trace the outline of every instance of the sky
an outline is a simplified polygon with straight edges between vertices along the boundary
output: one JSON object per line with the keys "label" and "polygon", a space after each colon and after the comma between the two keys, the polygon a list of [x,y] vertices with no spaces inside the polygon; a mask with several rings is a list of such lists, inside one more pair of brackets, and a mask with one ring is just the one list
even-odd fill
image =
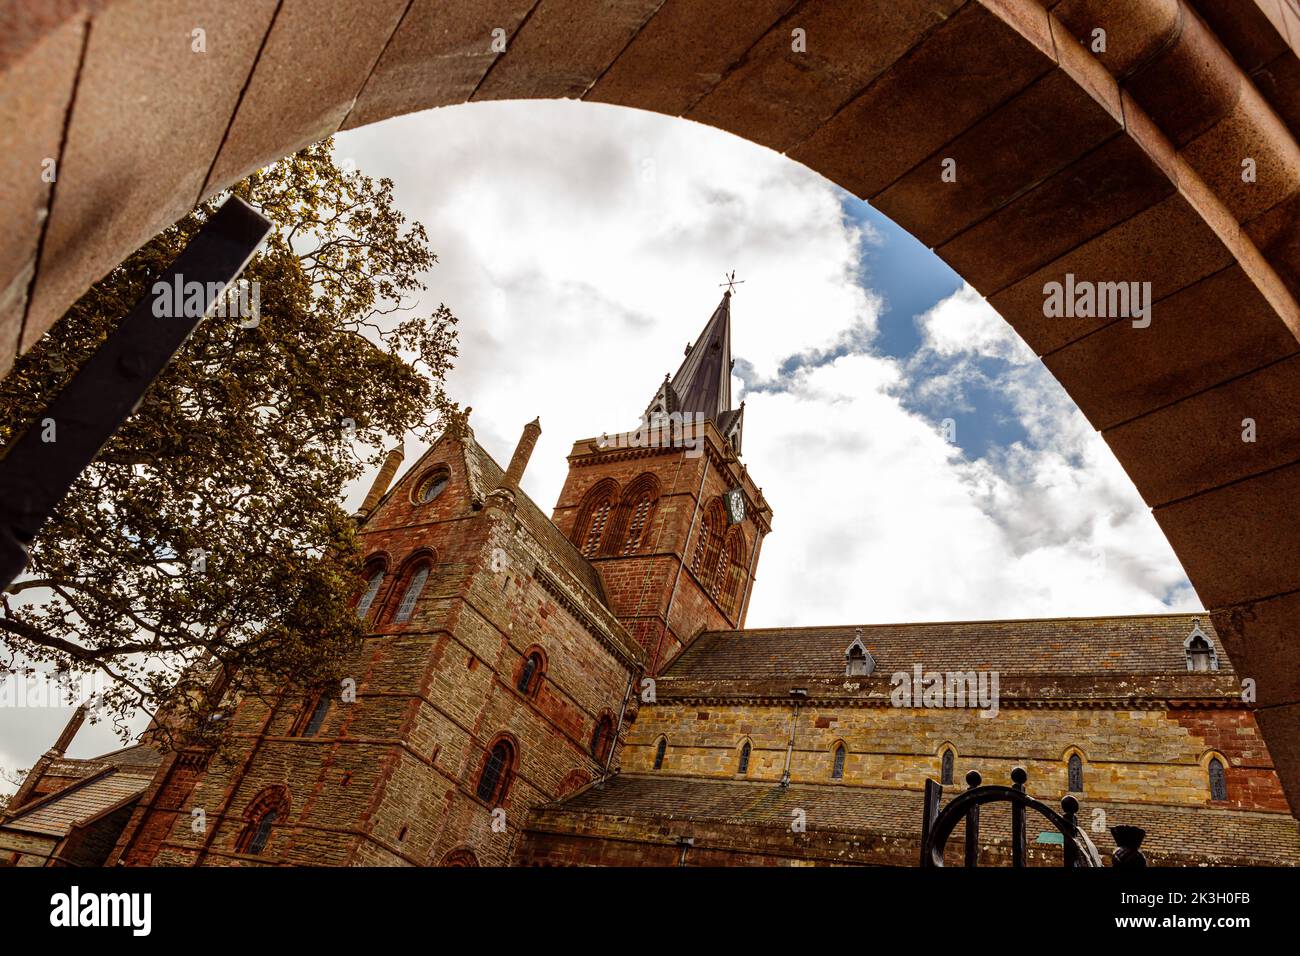
{"label": "sky", "polygon": [[[673,372],[715,308],[726,272],[742,280],[732,304],[733,400],[746,400],[744,460],[774,512],[759,564],[747,623],[749,627],[1186,611],[1202,607],[1154,520],[1111,453],[1047,370],[994,311],[937,257],[895,224],[820,176],[775,152],[706,126],[625,108],[568,101],[474,103],[405,116],[336,136],[336,158],[371,175],[392,178],[399,208],[424,225],[437,258],[416,311],[445,302],[459,318],[460,356],[448,382],[452,399],[474,408],[470,421],[478,441],[504,465],[524,424],[539,415],[543,431],[523,480],[523,489],[549,514],[563,483],[572,442],[633,427],[666,373]],[[72,709],[16,710],[0,722],[0,769],[27,768],[53,741]],[[87,757],[119,746],[106,726],[85,727],[69,753]],[[370,476],[349,490],[348,506],[358,504]],[[407,465],[425,448],[408,438]]]}

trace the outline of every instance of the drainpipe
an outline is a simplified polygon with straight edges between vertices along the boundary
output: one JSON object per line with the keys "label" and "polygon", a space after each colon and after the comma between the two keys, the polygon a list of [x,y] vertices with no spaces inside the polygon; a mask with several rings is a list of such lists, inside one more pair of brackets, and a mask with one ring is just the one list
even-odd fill
{"label": "drainpipe", "polygon": [[611,742],[609,754],[606,759],[602,779],[607,778],[610,774],[610,769],[618,743],[619,734],[623,725],[627,704],[635,679],[635,671],[630,669],[628,682],[621,705],[618,719]]}
{"label": "drainpipe", "polygon": [[790,689],[790,695],[793,699],[793,711],[785,765],[780,784],[784,789],[790,785],[790,771],[793,749],[795,742],[797,722],[801,700],[807,699],[807,690],[801,689]]}
{"label": "drainpipe", "polygon": [[695,846],[695,840],[694,836],[678,836],[677,843],[681,849],[681,856],[677,858],[677,866],[686,866],[686,851]]}

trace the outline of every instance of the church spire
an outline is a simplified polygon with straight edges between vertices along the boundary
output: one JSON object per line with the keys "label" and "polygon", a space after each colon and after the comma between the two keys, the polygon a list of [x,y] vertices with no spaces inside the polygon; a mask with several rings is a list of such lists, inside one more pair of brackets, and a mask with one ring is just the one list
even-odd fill
{"label": "church spire", "polygon": [[732,367],[730,305],[732,290],[730,283],[720,302],[695,343],[687,346],[684,360],[675,375],[663,382],[647,410],[647,418],[652,421],[658,416],[676,413],[683,415],[697,415],[712,421],[739,455],[743,409],[731,408],[731,373]]}

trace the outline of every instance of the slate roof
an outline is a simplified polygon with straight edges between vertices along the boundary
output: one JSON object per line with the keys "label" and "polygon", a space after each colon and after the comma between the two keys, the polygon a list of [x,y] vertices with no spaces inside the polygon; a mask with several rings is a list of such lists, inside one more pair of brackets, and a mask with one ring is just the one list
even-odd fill
{"label": "slate roof", "polygon": [[152,780],[152,774],[109,769],[51,794],[18,811],[16,815],[4,823],[4,828],[53,836],[62,836],[68,833],[74,825],[83,825],[136,798],[147,788]]}
{"label": "slate roof", "polygon": [[656,408],[665,413],[699,414],[712,421],[720,433],[731,441],[736,452],[740,452],[743,427],[743,403],[740,409],[732,409],[731,380],[732,361],[730,305],[731,293],[728,289],[695,343],[689,346],[684,359],[676,374],[662,384],[646,413],[648,418],[652,417]]}
{"label": "slate roof", "polygon": [[[919,662],[927,671],[972,670],[1021,675],[1187,675],[1184,641],[1191,632],[1194,618],[1216,645],[1220,676],[1234,673],[1206,613],[1096,617],[868,625],[860,626],[861,638],[876,662],[875,675],[911,670]],[[711,681],[734,679],[843,679],[846,651],[860,627],[858,625],[756,629],[702,633],[670,665],[662,677],[668,680]]]}
{"label": "slate roof", "polygon": [[[923,803],[921,791],[892,788],[797,783],[785,788],[772,782],[684,777],[657,774],[620,774],[543,809],[548,829],[585,831],[584,817],[594,816],[627,819],[697,821],[787,831],[795,808],[805,811],[809,828],[919,838]],[[1210,863],[1239,863],[1300,865],[1300,828],[1288,814],[1162,805],[1102,803],[1081,798],[1081,819],[1090,820],[1093,807],[1105,808],[1107,825],[1134,824],[1148,831],[1143,847],[1150,859],[1175,856]],[[1009,810],[997,804],[981,814],[981,834],[988,843],[1009,843],[1010,836]],[[1105,860],[1115,848],[1109,832],[1089,833]],[[1030,814],[1031,844],[1039,831],[1051,830],[1050,824],[1034,813]],[[1034,792],[1031,778],[1029,791],[1055,808],[1060,797]],[[768,842],[763,833],[755,833],[754,846],[761,850]],[[946,799],[960,791],[949,787]],[[953,837],[960,843],[961,827]]]}
{"label": "slate roof", "polygon": [[696,342],[690,349],[671,383],[680,411],[701,412],[720,426],[720,415],[731,409],[730,372],[731,356],[730,333],[730,291],[724,293],[722,299]]}

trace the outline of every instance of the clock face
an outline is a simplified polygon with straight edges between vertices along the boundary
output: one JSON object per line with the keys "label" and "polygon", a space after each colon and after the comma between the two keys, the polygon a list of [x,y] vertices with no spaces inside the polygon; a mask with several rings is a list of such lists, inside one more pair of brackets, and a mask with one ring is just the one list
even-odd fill
{"label": "clock face", "polygon": [[726,494],[726,501],[729,523],[734,524],[738,523],[744,520],[745,514],[745,501],[744,496],[741,490],[738,488],[730,490]]}

